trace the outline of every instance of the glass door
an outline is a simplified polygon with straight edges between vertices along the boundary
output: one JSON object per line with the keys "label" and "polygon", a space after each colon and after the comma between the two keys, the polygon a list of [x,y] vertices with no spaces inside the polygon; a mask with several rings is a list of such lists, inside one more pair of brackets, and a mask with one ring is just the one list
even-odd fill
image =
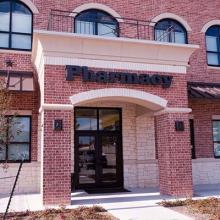
{"label": "glass door", "polygon": [[100,141],[100,145],[99,150],[101,162],[99,167],[100,169],[100,186],[118,186],[122,185],[123,179],[122,180],[123,175],[122,171],[123,167],[122,166],[122,162],[121,158],[122,158],[121,146],[121,142],[119,136],[120,135],[108,133],[106,134],[101,134],[99,139]]}
{"label": "glass door", "polygon": [[75,152],[74,156],[75,164],[75,179],[76,188],[88,188],[111,187],[117,186],[118,187],[123,186],[122,140],[121,129],[121,109],[105,108],[75,108]]}
{"label": "glass door", "polygon": [[78,167],[77,165],[78,175],[78,183],[83,185],[94,184],[96,183],[96,157],[97,159],[96,150],[97,145],[96,142],[96,137],[93,135],[80,135],[78,136],[77,137],[77,142],[78,154],[77,159]]}

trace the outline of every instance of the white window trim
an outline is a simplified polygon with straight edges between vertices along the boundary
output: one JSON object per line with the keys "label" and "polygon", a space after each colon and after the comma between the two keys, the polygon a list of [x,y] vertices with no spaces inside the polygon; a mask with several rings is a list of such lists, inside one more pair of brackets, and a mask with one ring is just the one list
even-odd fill
{"label": "white window trim", "polygon": [[191,27],[189,26],[188,22],[181,17],[175,14],[171,13],[163,13],[155,17],[151,20],[150,26],[154,26],[153,27],[161,20],[166,19],[172,19],[178,21],[186,30],[188,32],[192,31]]}
{"label": "white window trim", "polygon": [[25,5],[29,7],[30,11],[31,10],[33,14],[38,14],[39,12],[39,11],[35,5],[31,0],[21,0],[19,1],[25,4]]}
{"label": "white window trim", "polygon": [[212,26],[216,25],[220,25],[220,20],[212,20],[210,21],[204,25],[201,31],[202,33],[206,33],[208,29]]}
{"label": "white window trim", "polygon": [[74,9],[72,14],[70,15],[74,17],[77,15],[74,13],[80,13],[86,10],[93,9],[101,10],[106,12],[112,16],[119,22],[124,22],[120,15],[114,10],[111,8],[103,4],[95,3],[87,3],[89,4],[85,4],[81,5]]}

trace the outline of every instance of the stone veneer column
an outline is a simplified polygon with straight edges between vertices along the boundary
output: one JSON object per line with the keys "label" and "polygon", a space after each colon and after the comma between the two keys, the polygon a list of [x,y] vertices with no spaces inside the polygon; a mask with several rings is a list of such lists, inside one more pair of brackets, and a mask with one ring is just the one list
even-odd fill
{"label": "stone veneer column", "polygon": [[[43,187],[42,191],[43,193],[43,205],[69,205],[71,202],[71,129],[72,111],[68,110],[58,111],[60,110],[44,110],[44,133],[43,166]],[[63,119],[63,131],[53,131],[53,123],[54,119]]]}
{"label": "stone veneer column", "polygon": [[[159,172],[160,190],[161,194],[171,195],[176,196],[192,196],[193,191],[192,186],[192,170],[191,153],[190,144],[189,125],[189,121],[188,114],[184,113],[166,113],[155,117],[156,119],[157,138],[158,156]],[[180,121],[184,121],[185,131],[175,131],[175,122],[176,120]]]}

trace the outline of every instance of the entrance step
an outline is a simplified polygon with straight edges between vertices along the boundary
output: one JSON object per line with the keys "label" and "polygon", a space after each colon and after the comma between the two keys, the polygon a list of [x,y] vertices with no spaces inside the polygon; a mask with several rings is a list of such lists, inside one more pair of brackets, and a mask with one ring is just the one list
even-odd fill
{"label": "entrance step", "polygon": [[84,189],[88,194],[92,194],[107,193],[115,193],[119,192],[117,193],[122,192],[130,192],[130,191],[126,189],[119,187],[121,188],[115,187],[113,188],[94,188]]}

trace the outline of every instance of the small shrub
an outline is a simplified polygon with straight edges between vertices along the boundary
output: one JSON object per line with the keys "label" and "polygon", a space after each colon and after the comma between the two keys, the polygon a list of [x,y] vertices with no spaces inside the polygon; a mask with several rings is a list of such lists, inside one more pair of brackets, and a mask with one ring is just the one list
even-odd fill
{"label": "small shrub", "polygon": [[186,206],[191,212],[195,213],[204,214],[208,216],[210,216],[209,220],[220,220],[220,199],[218,198],[206,198],[208,199],[195,200],[189,199],[185,200],[181,200],[167,201],[165,200],[160,203],[159,204],[165,207],[169,207]]}
{"label": "small shrub", "polygon": [[[104,212],[108,212],[103,208],[99,206],[95,205],[92,207],[88,207],[82,206],[78,208],[74,209],[66,209],[62,207],[63,208],[57,209],[48,209],[41,211],[30,212],[30,211],[15,213],[8,213],[7,218],[9,220],[115,220],[115,218],[111,216],[104,213]],[[0,220],[2,216],[0,213]]]}
{"label": "small shrub", "polygon": [[159,204],[164,207],[170,207],[185,206],[186,204],[186,200],[177,200],[171,201],[165,200],[159,203]]}

